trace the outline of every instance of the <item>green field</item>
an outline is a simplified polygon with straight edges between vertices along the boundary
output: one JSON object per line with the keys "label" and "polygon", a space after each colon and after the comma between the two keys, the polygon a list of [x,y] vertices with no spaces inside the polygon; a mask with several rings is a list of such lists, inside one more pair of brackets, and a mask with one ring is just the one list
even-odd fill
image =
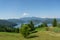
{"label": "green field", "polygon": [[[35,33],[34,33],[29,36],[31,37],[27,39],[23,37],[20,33],[12,33],[4,32],[0,32],[0,40],[60,40],[60,33],[58,33],[51,31],[46,31],[46,29],[44,28],[37,28],[36,30],[39,32]],[[53,30],[57,29],[56,30],[60,29],[60,28],[55,28],[57,27],[53,28]]]}
{"label": "green field", "polygon": [[4,32],[0,32],[0,40],[19,40],[20,36],[18,33],[12,33]]}

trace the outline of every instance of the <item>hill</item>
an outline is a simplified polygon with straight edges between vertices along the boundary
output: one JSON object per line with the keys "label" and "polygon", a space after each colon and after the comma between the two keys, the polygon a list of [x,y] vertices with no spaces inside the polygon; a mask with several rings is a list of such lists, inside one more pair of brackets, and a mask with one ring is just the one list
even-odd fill
{"label": "hill", "polygon": [[20,36],[19,35],[21,34],[17,33],[12,33],[4,32],[0,32],[0,40],[19,40]]}
{"label": "hill", "polygon": [[[16,27],[20,26],[18,27],[20,27],[21,24],[25,23],[29,23],[30,21],[34,21],[32,22],[36,25],[39,25],[40,23],[45,22],[48,24],[51,24],[53,19],[54,18],[45,18],[33,17],[23,17],[25,18],[15,19],[8,19],[9,22],[12,22],[18,24]],[[60,18],[56,18],[58,22],[60,22]]]}
{"label": "hill", "polygon": [[18,25],[16,23],[10,22],[6,20],[1,20],[0,18],[0,27],[3,26],[8,27],[12,27]]}
{"label": "hill", "polygon": [[[57,34],[56,33],[50,34],[53,32],[45,31],[38,31],[38,32],[30,35],[31,37],[27,39],[23,37],[20,33],[12,33],[4,32],[0,32],[0,40],[60,40],[60,36],[56,36]],[[56,35],[55,36],[55,34],[56,34]]]}

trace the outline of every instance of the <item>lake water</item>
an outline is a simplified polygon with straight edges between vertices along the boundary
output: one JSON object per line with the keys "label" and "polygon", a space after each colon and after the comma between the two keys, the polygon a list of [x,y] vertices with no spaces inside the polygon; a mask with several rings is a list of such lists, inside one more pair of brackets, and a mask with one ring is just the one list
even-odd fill
{"label": "lake water", "polygon": [[[21,27],[21,24],[17,24],[19,25],[15,26],[15,28]],[[36,24],[35,27],[41,24],[43,23],[38,23],[40,24]],[[52,26],[52,24],[47,24],[48,26]]]}

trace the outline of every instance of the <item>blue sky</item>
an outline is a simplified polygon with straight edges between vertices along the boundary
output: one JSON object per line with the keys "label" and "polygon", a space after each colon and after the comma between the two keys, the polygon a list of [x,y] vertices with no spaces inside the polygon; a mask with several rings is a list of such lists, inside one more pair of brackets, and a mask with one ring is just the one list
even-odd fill
{"label": "blue sky", "polygon": [[48,18],[52,18],[57,17],[55,18],[60,18],[60,0],[0,0],[0,19],[10,19],[15,18],[28,17],[37,17]]}

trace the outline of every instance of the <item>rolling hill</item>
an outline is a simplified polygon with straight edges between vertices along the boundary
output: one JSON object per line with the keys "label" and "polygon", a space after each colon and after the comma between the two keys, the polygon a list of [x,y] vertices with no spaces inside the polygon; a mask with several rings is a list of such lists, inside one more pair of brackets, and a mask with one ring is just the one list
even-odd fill
{"label": "rolling hill", "polygon": [[13,27],[17,25],[16,23],[10,22],[6,20],[1,20],[0,18],[0,27],[3,26],[9,27]]}

